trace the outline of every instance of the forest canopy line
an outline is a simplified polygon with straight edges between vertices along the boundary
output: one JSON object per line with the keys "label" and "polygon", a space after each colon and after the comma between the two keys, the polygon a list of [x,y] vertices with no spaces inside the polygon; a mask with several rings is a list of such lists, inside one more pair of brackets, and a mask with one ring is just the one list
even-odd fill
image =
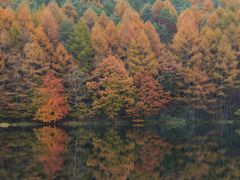
{"label": "forest canopy line", "polygon": [[141,118],[158,117],[163,114],[169,114],[192,119],[205,118],[235,118],[240,112],[240,0],[111,0],[59,0],[55,1],[43,0],[34,1],[2,0],[0,6],[0,118],[27,118],[39,120],[43,122],[55,122],[66,117],[82,118],[87,117],[106,117],[112,119],[119,117]]}

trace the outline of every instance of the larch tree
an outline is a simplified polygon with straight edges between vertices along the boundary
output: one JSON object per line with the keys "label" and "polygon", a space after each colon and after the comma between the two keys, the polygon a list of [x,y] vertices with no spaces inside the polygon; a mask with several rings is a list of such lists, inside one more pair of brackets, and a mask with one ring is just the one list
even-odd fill
{"label": "larch tree", "polygon": [[119,43],[119,38],[117,28],[113,21],[109,21],[109,22],[104,30],[104,34],[106,35],[106,40],[109,48],[110,48],[112,55],[117,56],[118,47]]}
{"label": "larch tree", "polygon": [[126,60],[127,58],[127,51],[130,45],[131,41],[135,40],[136,41],[137,41],[140,35],[140,32],[143,30],[141,26],[142,24],[137,21],[123,21],[118,29],[118,33],[119,41],[117,53],[119,58],[123,60]]}
{"label": "larch tree", "polygon": [[218,110],[223,111],[223,104],[227,97],[228,91],[237,87],[239,83],[238,77],[239,75],[238,63],[236,55],[232,48],[230,43],[228,43],[228,39],[226,35],[223,35],[220,29],[213,30],[209,28],[205,28],[202,33],[203,34],[203,38],[201,46],[204,51],[204,55],[205,63],[204,61],[206,71],[211,81],[214,85],[215,89],[214,93],[217,101],[217,106]]}
{"label": "larch tree", "polygon": [[41,13],[39,19],[40,19],[40,23],[43,28],[43,29],[45,33],[48,37],[50,41],[54,44],[57,44],[58,40],[59,42],[58,33],[58,26],[57,21],[53,15],[49,8],[45,8]]}
{"label": "larch tree", "polygon": [[57,23],[58,24],[59,24],[66,18],[65,15],[60,7],[59,7],[57,2],[56,1],[53,1],[49,2],[46,8],[49,9],[49,10]]}
{"label": "larch tree", "polygon": [[191,59],[195,54],[197,50],[195,49],[198,45],[199,41],[199,29],[198,31],[199,26],[199,22],[196,18],[193,11],[194,10],[188,9],[182,13],[179,18],[178,23],[178,31],[174,37],[172,47],[173,51],[176,56],[175,57],[177,61],[177,62],[181,62],[184,66],[190,64]]}
{"label": "larch tree", "polygon": [[145,33],[147,36],[151,46],[153,52],[155,53],[156,57],[159,57],[161,54],[162,49],[164,48],[162,43],[161,42],[159,37],[154,27],[151,22],[146,22],[144,25],[144,29]]}
{"label": "larch tree", "polygon": [[123,0],[118,0],[116,3],[114,14],[114,15],[118,16],[121,20],[122,22],[131,21],[138,21],[140,20],[140,16],[130,5],[127,1]]}
{"label": "larch tree", "polygon": [[190,111],[190,108],[201,109],[206,108],[206,106],[209,102],[210,98],[205,97],[209,97],[214,89],[211,84],[208,77],[207,78],[206,71],[202,68],[203,60],[204,60],[202,52],[199,46],[201,41],[198,28],[201,21],[201,15],[196,10],[192,9],[186,9],[180,16],[178,23],[178,31],[175,36],[173,40],[172,50],[174,58],[179,65],[179,71],[181,75],[179,76],[176,84],[178,92],[176,92],[176,100],[183,103],[187,106],[188,111]]}
{"label": "larch tree", "polygon": [[214,4],[212,0],[204,0],[202,7],[203,11],[206,12],[210,11],[214,9]]}
{"label": "larch tree", "polygon": [[[31,105],[31,92],[30,88],[26,84],[26,80],[23,73],[22,68],[22,64],[24,57],[22,53],[22,49],[26,40],[24,34],[26,29],[22,25],[18,23],[18,18],[12,9],[8,8],[4,9],[0,8],[0,62],[1,66],[0,71],[0,102],[1,100],[0,115],[2,117],[6,117],[17,118],[15,117],[23,118],[27,118],[31,117],[32,109],[28,107]],[[21,7],[27,11],[28,10],[27,7]]]}
{"label": "larch tree", "polygon": [[105,115],[110,118],[113,118],[121,114],[127,106],[131,105],[133,102],[134,88],[133,83],[133,79],[129,77],[126,69],[123,62],[113,56],[109,56],[103,60],[95,70],[92,77],[92,81],[88,82],[87,85],[88,90],[91,91],[93,103],[92,104],[92,109],[97,113],[95,114],[100,114]]}
{"label": "larch tree", "polygon": [[176,11],[173,5],[172,5],[170,0],[166,0],[164,1],[160,0],[156,0],[152,6],[153,15],[156,17],[159,16],[160,11],[161,9],[165,9],[169,10],[169,11],[172,15],[176,15],[177,12]]}
{"label": "larch tree", "polygon": [[64,92],[64,87],[62,83],[62,79],[59,78],[54,75],[54,73],[50,72],[43,78],[43,83],[38,90],[39,96],[37,99],[38,108],[35,115],[35,120],[38,120],[46,123],[55,122],[60,120],[66,116],[68,114],[69,108],[67,104],[66,99],[63,94]]}
{"label": "larch tree", "polygon": [[162,85],[165,91],[167,91],[171,92],[171,95],[175,94],[176,90],[175,84],[176,86],[176,80],[181,74],[179,66],[180,64],[176,62],[177,61],[173,58],[173,54],[169,48],[165,46],[161,52],[161,54],[158,62],[157,71],[157,78],[158,82]]}
{"label": "larch tree", "polygon": [[39,27],[35,28],[31,37],[33,41],[37,42],[49,55],[50,57],[53,54],[54,50],[53,44],[50,41],[47,36],[44,32],[44,30],[41,26],[37,26]]}
{"label": "larch tree", "polygon": [[25,57],[22,63],[22,71],[26,74],[29,84],[30,82],[32,87],[37,87],[42,77],[43,76],[44,76],[49,69],[50,67],[50,61],[48,61],[47,56],[47,54],[41,46],[36,42],[30,42],[25,44],[23,51]]}
{"label": "larch tree", "polygon": [[121,0],[117,0],[116,3],[114,14],[117,16],[121,17],[122,18],[125,12],[131,8],[129,4],[130,3],[125,2],[127,1]]}
{"label": "larch tree", "polygon": [[104,29],[105,29],[110,21],[110,20],[107,15],[103,12],[102,12],[97,21],[101,28]]}
{"label": "larch tree", "polygon": [[65,3],[63,7],[62,6],[62,10],[65,15],[70,21],[75,22],[77,21],[78,15],[75,8],[74,7],[71,3]]}
{"label": "larch tree", "polygon": [[33,28],[34,24],[33,26],[33,23],[30,11],[27,4],[23,3],[21,4],[20,5],[18,9],[17,15],[17,19],[21,27],[26,28],[24,29],[29,29]]}
{"label": "larch tree", "polygon": [[69,40],[68,40],[66,45],[69,52],[71,52],[78,62],[83,71],[86,71],[84,72],[91,70],[93,63],[94,49],[91,42],[91,38],[89,30],[87,26],[83,20],[80,20],[78,24],[76,24],[71,34],[70,35]]}
{"label": "larch tree", "polygon": [[240,61],[240,23],[239,25],[235,24],[231,24],[225,31],[225,33],[229,42],[231,45],[232,49],[234,52],[236,56],[236,60],[237,59],[239,63]]}
{"label": "larch tree", "polygon": [[56,73],[57,74],[61,77],[62,77],[66,76],[74,65],[75,62],[74,61],[73,57],[66,51],[65,47],[61,44],[59,44],[56,48],[54,56],[51,63],[51,69],[53,69]]}
{"label": "larch tree", "polygon": [[93,47],[95,51],[95,55],[94,57],[95,61],[95,65],[97,65],[105,58],[111,54],[111,52],[108,46],[107,37],[104,32],[103,30],[98,23],[95,23],[94,27],[92,28],[91,35],[91,40]]}
{"label": "larch tree", "polygon": [[31,118],[33,111],[32,104],[32,91],[31,86],[27,85],[27,80],[23,72],[21,67],[22,61],[22,54],[17,51],[13,49],[12,49],[11,53],[7,53],[3,51],[1,51],[0,56],[1,65],[0,76],[0,95],[1,93],[0,100],[0,116],[4,118]]}
{"label": "larch tree", "polygon": [[134,76],[135,74],[140,73],[145,71],[149,71],[154,72],[156,67],[157,63],[156,57],[152,50],[148,39],[144,32],[143,30],[137,40],[132,40],[129,47],[127,51],[127,58],[126,65],[127,63],[127,68],[130,74]]}
{"label": "larch tree", "polygon": [[89,29],[93,29],[92,28],[97,21],[98,18],[95,12],[90,8],[88,8],[84,13],[82,17],[83,21],[85,22]]}

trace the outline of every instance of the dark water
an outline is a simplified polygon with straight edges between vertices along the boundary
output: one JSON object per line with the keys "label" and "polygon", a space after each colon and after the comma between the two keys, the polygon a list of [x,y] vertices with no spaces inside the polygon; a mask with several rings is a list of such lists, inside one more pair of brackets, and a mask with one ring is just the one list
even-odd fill
{"label": "dark water", "polygon": [[140,127],[118,126],[106,126],[102,125],[74,127],[66,127],[4,128],[0,128],[0,179],[6,180],[25,179],[29,180],[52,179],[74,180],[103,179],[110,179],[114,180],[123,179],[143,180],[174,179],[211,179],[240,179],[240,137],[236,130],[240,128],[238,125],[193,124],[192,125],[182,126],[159,125]]}

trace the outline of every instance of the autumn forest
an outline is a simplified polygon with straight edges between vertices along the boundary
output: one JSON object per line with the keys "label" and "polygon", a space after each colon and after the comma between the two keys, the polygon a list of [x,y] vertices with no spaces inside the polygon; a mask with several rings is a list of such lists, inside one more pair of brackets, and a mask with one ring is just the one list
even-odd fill
{"label": "autumn forest", "polygon": [[54,122],[68,118],[82,119],[87,118],[104,118],[112,120],[119,118],[134,119],[142,119],[159,118],[169,115],[193,120],[200,119],[238,119],[240,115],[240,0],[54,0],[0,0],[0,118],[9,120],[18,119],[28,119],[37,120],[45,123]]}

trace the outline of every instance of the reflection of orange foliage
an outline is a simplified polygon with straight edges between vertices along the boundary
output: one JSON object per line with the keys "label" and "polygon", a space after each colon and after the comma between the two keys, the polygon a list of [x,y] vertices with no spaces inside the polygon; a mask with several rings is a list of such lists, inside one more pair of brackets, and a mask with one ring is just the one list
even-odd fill
{"label": "reflection of orange foliage", "polygon": [[100,139],[96,138],[93,139],[93,144],[94,148],[91,154],[91,155],[87,161],[87,166],[91,168],[94,178],[98,179],[117,180],[126,180],[130,173],[134,168],[134,154],[135,144],[131,142],[122,140],[117,132],[112,129],[108,133],[105,137],[105,138]]}
{"label": "reflection of orange foliage", "polygon": [[148,179],[159,177],[159,169],[156,169],[160,167],[161,167],[161,163],[164,159],[167,152],[171,149],[171,145],[156,135],[152,133],[146,133],[140,134],[141,132],[138,133],[134,132],[129,134],[130,138],[136,141],[136,142],[140,147],[140,149],[137,155],[135,163],[135,171],[138,177],[144,177]]}
{"label": "reflection of orange foliage", "polygon": [[63,165],[63,155],[65,151],[67,143],[68,143],[68,135],[62,130],[57,128],[47,127],[43,127],[45,128],[38,129],[34,132],[36,132],[37,139],[40,145],[39,151],[40,150],[41,151],[38,160],[43,166],[45,172],[47,176],[51,179],[57,171],[61,170],[61,169]]}

